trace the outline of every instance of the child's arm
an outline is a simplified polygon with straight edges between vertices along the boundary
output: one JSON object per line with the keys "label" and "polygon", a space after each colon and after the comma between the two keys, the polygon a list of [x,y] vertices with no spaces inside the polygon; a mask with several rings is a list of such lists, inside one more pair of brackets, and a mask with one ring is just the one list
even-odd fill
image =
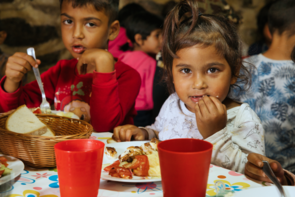
{"label": "child's arm", "polygon": [[[116,126],[124,124],[133,124],[133,117],[136,113],[134,107],[136,98],[138,94],[141,82],[138,72],[130,67],[122,63],[117,63],[115,68],[115,62],[112,55],[107,51],[99,49],[93,49],[84,52],[83,54],[79,59],[77,66],[81,73],[89,72],[93,72],[92,94],[91,95],[90,106],[91,122],[95,131],[100,132],[109,131],[113,130]],[[87,63],[87,67],[82,65]]]}
{"label": "child's arm", "polygon": [[211,162],[216,165],[224,167],[228,169],[242,173],[244,172],[245,166],[247,159],[248,153],[254,152],[265,155],[264,134],[263,127],[259,119],[253,110],[247,105],[243,104],[239,109],[237,113],[234,117],[230,117],[225,128],[209,137],[204,140],[211,142],[214,145],[212,153],[212,158]]}
{"label": "child's arm", "polygon": [[[36,80],[24,86],[19,85],[18,89],[12,93],[9,93],[5,91],[4,87],[4,83],[5,83],[7,79],[6,75],[0,82],[0,111],[8,111],[14,109],[23,104],[26,104],[29,108],[36,107],[40,106],[42,99],[40,90]],[[41,74],[41,79],[43,83],[46,96],[50,104],[53,104],[54,100],[55,92],[55,86],[57,82],[59,76],[61,65],[60,61],[57,65],[52,67],[45,72]]]}
{"label": "child's arm", "polygon": [[[262,169],[263,165],[264,165],[262,161],[268,161],[274,173],[277,178],[283,185],[287,185],[289,184],[287,180],[288,174],[286,174],[286,173],[282,167],[279,162],[270,159],[265,156],[258,154],[254,153],[250,153],[247,158],[248,158],[248,162],[246,163],[245,170],[245,175],[246,175],[255,180],[264,181],[272,183],[269,179],[265,174]],[[293,180],[290,184],[294,185],[294,177]]]}

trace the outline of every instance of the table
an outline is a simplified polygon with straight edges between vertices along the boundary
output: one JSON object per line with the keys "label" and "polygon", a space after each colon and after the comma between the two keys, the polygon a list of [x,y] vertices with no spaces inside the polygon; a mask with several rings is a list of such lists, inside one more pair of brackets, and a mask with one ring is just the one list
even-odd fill
{"label": "table", "polygon": [[[1,197],[9,193],[9,197],[60,197],[59,186],[57,171],[56,169],[35,169],[27,167],[21,174],[20,178],[17,180],[5,194],[0,192]],[[161,182],[141,183],[142,184],[134,183],[125,183],[102,180],[101,179],[98,197],[128,197],[137,196],[141,197],[150,196],[158,197],[163,196],[163,194]],[[257,183],[248,179],[243,175],[211,164],[207,187],[206,197],[215,196],[214,183],[219,180],[223,182],[227,188],[233,192],[238,192],[250,188],[261,187],[266,184]],[[90,138],[106,142],[106,139],[110,138],[112,134],[110,133],[93,133]]]}

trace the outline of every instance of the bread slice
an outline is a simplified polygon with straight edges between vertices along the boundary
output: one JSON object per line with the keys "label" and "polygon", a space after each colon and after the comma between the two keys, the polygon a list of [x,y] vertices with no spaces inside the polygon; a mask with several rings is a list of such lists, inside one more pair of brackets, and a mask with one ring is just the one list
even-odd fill
{"label": "bread slice", "polygon": [[52,130],[47,126],[47,130],[46,133],[45,133],[40,136],[47,136],[51,137],[55,136],[55,132]]}
{"label": "bread slice", "polygon": [[5,125],[7,130],[22,134],[41,135],[45,134],[47,131],[47,126],[36,117],[26,106],[27,105],[23,105],[19,107],[13,112],[13,113],[9,115],[6,121],[6,125]]}

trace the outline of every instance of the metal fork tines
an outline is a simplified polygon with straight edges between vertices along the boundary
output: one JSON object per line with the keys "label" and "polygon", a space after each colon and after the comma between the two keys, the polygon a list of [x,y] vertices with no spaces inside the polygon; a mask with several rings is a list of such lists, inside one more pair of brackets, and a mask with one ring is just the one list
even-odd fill
{"label": "metal fork tines", "polygon": [[[40,73],[38,68],[33,67],[33,71],[38,84],[41,92],[42,97],[42,101],[40,107],[41,111],[45,113],[46,113],[51,110],[49,102],[46,100],[46,96],[44,91],[43,84],[41,80]],[[27,54],[31,56],[36,60],[35,52],[34,47],[33,49],[32,47],[27,49]]]}
{"label": "metal fork tines", "polygon": [[263,171],[271,181],[275,184],[279,191],[281,195],[281,197],[286,197],[285,192],[284,194],[284,190],[281,184],[276,177],[273,172],[268,162],[267,161],[263,161],[264,165],[263,166]]}

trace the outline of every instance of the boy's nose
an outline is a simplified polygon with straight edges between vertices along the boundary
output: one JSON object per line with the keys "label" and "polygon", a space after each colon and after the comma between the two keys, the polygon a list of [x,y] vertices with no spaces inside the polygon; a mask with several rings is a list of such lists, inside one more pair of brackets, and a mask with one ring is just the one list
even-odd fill
{"label": "boy's nose", "polygon": [[83,39],[84,38],[83,27],[81,27],[78,25],[76,25],[74,29],[73,36],[73,38],[79,39]]}

